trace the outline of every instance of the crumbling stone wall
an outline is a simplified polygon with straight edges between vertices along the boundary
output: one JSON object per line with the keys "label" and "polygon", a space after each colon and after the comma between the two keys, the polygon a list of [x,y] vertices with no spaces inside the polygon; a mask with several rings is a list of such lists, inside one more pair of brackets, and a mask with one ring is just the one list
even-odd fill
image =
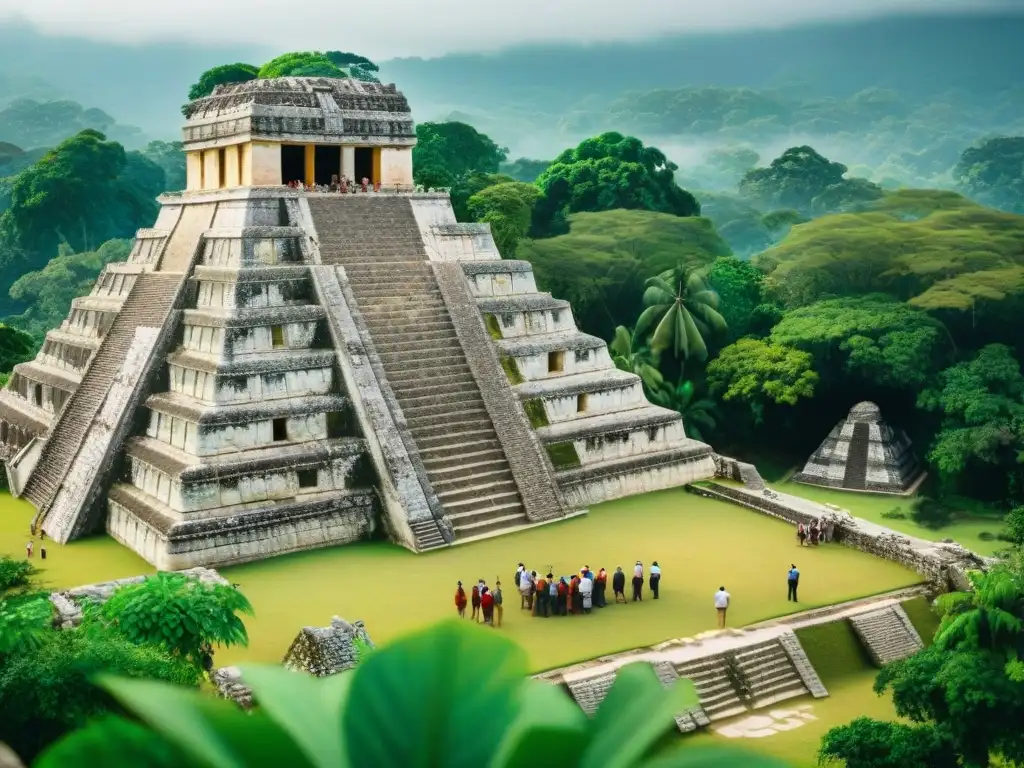
{"label": "crumbling stone wall", "polygon": [[903,565],[919,573],[940,591],[960,590],[968,587],[966,576],[968,571],[986,567],[988,560],[952,542],[930,542],[906,536],[884,527],[853,517],[849,513],[809,504],[805,509],[784,496],[763,488],[759,496],[752,490],[731,488],[714,483],[708,483],[703,486],[687,486],[687,490],[698,495],[733,502],[794,524],[802,523],[806,525],[823,518],[834,523],[834,540],[865,552]]}

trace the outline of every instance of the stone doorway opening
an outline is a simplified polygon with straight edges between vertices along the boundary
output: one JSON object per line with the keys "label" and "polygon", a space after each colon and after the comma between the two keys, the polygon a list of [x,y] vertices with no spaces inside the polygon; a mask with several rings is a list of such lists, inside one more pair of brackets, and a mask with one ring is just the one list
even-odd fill
{"label": "stone doorway opening", "polygon": [[355,182],[360,183],[363,178],[369,179],[371,183],[375,183],[374,172],[373,148],[369,147],[356,147],[354,153],[354,166]]}
{"label": "stone doorway opening", "polygon": [[282,184],[286,185],[294,181],[305,182],[305,147],[302,145],[281,145],[281,162]]}
{"label": "stone doorway opening", "polygon": [[340,176],[341,152],[341,146],[315,146],[314,170],[315,184],[326,186],[330,185],[333,176]]}

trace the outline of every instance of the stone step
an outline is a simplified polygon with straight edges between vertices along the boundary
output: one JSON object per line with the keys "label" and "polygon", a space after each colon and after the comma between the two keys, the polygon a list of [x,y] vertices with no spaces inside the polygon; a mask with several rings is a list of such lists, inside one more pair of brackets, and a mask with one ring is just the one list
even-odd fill
{"label": "stone step", "polygon": [[506,506],[512,504],[522,504],[517,491],[511,491],[500,491],[484,496],[477,496],[466,499],[447,502],[442,502],[447,514],[452,517],[464,512],[475,511],[481,511]]}
{"label": "stone step", "polygon": [[467,455],[458,456],[457,461],[447,465],[439,464],[435,461],[423,459],[425,468],[431,477],[435,490],[443,490],[447,488],[448,484],[456,481],[467,480],[475,482],[483,480],[506,479],[511,477],[510,470],[500,451],[496,451],[498,456],[490,460],[466,462]]}
{"label": "stone step", "polygon": [[456,457],[465,452],[470,452],[473,446],[478,446],[477,450],[489,449],[493,447],[500,450],[500,445],[492,425],[488,424],[487,428],[467,428],[442,432],[435,435],[423,435],[416,442],[422,456],[428,454],[433,458]]}
{"label": "stone step", "polygon": [[491,436],[471,437],[459,442],[446,441],[443,445],[431,446],[418,445],[419,451],[424,463],[437,470],[454,470],[466,466],[489,463],[495,461],[504,461],[505,458],[495,434]]}
{"label": "stone step", "polygon": [[732,705],[727,708],[718,709],[713,713],[705,710],[710,720],[722,720],[748,713],[747,707],[740,702]]}
{"label": "stone step", "polygon": [[435,399],[431,401],[420,401],[414,404],[406,402],[405,398],[398,399],[403,413],[409,423],[428,423],[424,420],[434,417],[446,419],[454,414],[476,412],[487,413],[481,395],[477,392],[462,398]]}
{"label": "stone step", "polygon": [[468,377],[468,380],[460,381],[456,380],[446,384],[429,386],[411,387],[400,389],[393,387],[393,391],[403,404],[403,410],[407,407],[412,408],[422,404],[444,402],[454,397],[468,396],[472,395],[479,396],[479,391],[472,377]]}
{"label": "stone step", "polygon": [[366,285],[353,285],[352,289],[359,304],[376,304],[389,299],[398,299],[403,301],[436,300],[442,300],[442,295],[436,285],[424,286],[414,284],[394,283],[370,286]]}
{"label": "stone step", "polygon": [[457,539],[461,539],[495,533],[504,530],[524,525],[527,521],[525,513],[521,512],[509,514],[488,520],[457,525],[453,519],[452,523]]}
{"label": "stone step", "polygon": [[411,345],[441,342],[453,342],[458,345],[458,338],[453,328],[430,328],[424,329],[419,326],[412,325],[405,328],[397,328],[388,325],[388,330],[377,333],[374,337],[374,346],[378,348],[412,348]]}
{"label": "stone step", "polygon": [[470,477],[450,482],[450,487],[444,490],[439,490],[436,484],[434,489],[439,499],[447,509],[461,503],[476,501],[487,498],[501,497],[506,494],[517,495],[517,489],[509,471],[507,480],[474,480]]}
{"label": "stone step", "polygon": [[[397,368],[412,367],[419,369],[431,369],[444,364],[456,365],[465,361],[465,356],[460,347],[445,351],[440,355],[430,350],[407,351],[397,352],[382,351],[378,350],[378,355],[387,367],[389,362]],[[424,365],[416,365],[420,363]]]}
{"label": "stone step", "polygon": [[392,336],[388,341],[375,341],[375,347],[379,355],[419,355],[418,359],[423,359],[423,353],[448,357],[455,356],[464,357],[461,345],[456,337],[416,339],[411,337],[407,340],[401,340],[401,337]]}
{"label": "stone step", "polygon": [[467,365],[457,366],[449,372],[435,374],[425,377],[420,372],[398,372],[394,378],[388,379],[393,391],[399,396],[412,398],[437,394],[445,392],[456,392],[467,386],[477,391],[476,383]]}
{"label": "stone step", "polygon": [[488,416],[485,412],[475,415],[469,414],[453,414],[449,416],[418,417],[423,420],[407,421],[410,430],[418,440],[446,434],[450,436],[483,429],[490,429],[493,433],[493,426]]}
{"label": "stone step", "polygon": [[467,363],[463,361],[455,364],[439,363],[435,366],[420,366],[413,368],[389,371],[388,379],[394,391],[414,389],[420,386],[440,386],[455,380],[463,380],[468,376],[472,381],[472,375]]}
{"label": "stone step", "polygon": [[412,302],[373,304],[361,307],[362,314],[371,322],[407,323],[430,321],[438,317],[443,317],[450,325],[450,316],[444,303],[440,300],[433,300],[427,301],[419,300]]}

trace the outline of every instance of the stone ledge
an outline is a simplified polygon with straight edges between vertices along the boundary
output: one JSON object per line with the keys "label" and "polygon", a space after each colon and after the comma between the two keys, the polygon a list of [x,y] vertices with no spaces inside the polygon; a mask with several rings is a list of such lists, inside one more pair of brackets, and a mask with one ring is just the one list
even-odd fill
{"label": "stone ledge", "polygon": [[602,349],[607,349],[606,343],[603,339],[578,331],[561,331],[561,332],[532,336],[501,339],[496,342],[498,349],[502,354],[513,357],[521,357],[558,351]]}
{"label": "stone ledge", "polygon": [[285,469],[301,469],[323,465],[333,460],[361,455],[366,449],[365,439],[351,437],[259,449],[230,455],[199,458],[186,453],[150,437],[130,438],[125,447],[125,454],[151,466],[166,475],[186,483],[221,480],[253,473]]}
{"label": "stone ledge", "polygon": [[258,402],[226,405],[205,405],[194,399],[178,393],[162,393],[153,395],[146,399],[143,405],[148,409],[204,425],[227,425],[283,417],[291,417],[318,413],[341,412],[349,405],[348,397],[340,395],[321,395],[262,400]]}
{"label": "stone ledge", "polygon": [[335,353],[331,350],[303,349],[279,349],[262,353],[253,353],[227,358],[199,353],[191,350],[181,349],[167,356],[167,364],[178,366],[222,377],[233,376],[244,376],[333,367],[335,360]]}
{"label": "stone ledge", "polygon": [[[253,508],[241,509],[235,514],[195,519],[182,519],[180,515],[139,489],[129,485],[117,484],[111,487],[108,496],[109,501],[122,507],[166,538],[169,554],[176,551],[170,545],[215,536],[223,536],[270,528],[283,523],[340,514],[372,517],[375,500],[372,491],[334,491],[317,494],[312,498],[288,502],[272,503]],[[197,516],[204,513],[190,513]]]}
{"label": "stone ledge", "polygon": [[502,259],[493,259],[476,261],[462,260],[458,262],[466,276],[474,276],[478,274],[499,274],[511,272],[522,273],[532,273],[533,269],[531,262],[522,260]]}
{"label": "stone ledge", "polygon": [[34,360],[18,364],[13,367],[12,377],[19,376],[68,392],[74,392],[81,383],[81,376],[70,371],[39,363]]}
{"label": "stone ledge", "polygon": [[282,325],[291,323],[316,322],[324,318],[324,309],[315,305],[300,305],[246,309],[231,309],[219,311],[208,309],[187,309],[183,311],[185,325],[193,326],[231,328],[257,327],[271,325]]}
{"label": "stone ledge", "polygon": [[45,434],[49,429],[53,420],[53,416],[47,412],[32,405],[13,390],[6,388],[0,392],[0,419],[1,419],[29,432],[39,435]]}
{"label": "stone ledge", "polygon": [[679,413],[661,407],[649,405],[621,411],[552,424],[535,430],[543,443],[554,443],[572,440],[579,440],[664,426],[681,420]]}
{"label": "stone ledge", "polygon": [[194,271],[194,280],[208,282],[241,283],[264,283],[294,281],[309,279],[309,265],[298,264],[291,264],[264,266],[247,266],[234,268],[230,267],[197,266]]}
{"label": "stone ledge", "polygon": [[558,472],[557,477],[560,486],[564,488],[569,486],[620,475],[640,472],[668,465],[702,459],[711,454],[712,448],[706,444],[688,440],[692,445],[590,464],[576,468]]}
{"label": "stone ledge", "polygon": [[530,381],[513,387],[517,395],[521,399],[568,397],[584,393],[594,393],[617,389],[629,388],[640,384],[640,377],[635,374],[614,368]]}
{"label": "stone ledge", "polygon": [[549,293],[537,293],[533,294],[520,294],[498,297],[490,296],[476,298],[478,306],[482,312],[499,315],[500,314],[545,311],[571,311],[571,306],[569,301],[553,298]]}
{"label": "stone ledge", "polygon": [[[267,239],[300,238],[305,237],[306,233],[299,227],[291,226],[247,225],[249,226],[215,228],[206,230],[203,234],[204,240],[235,239]],[[250,197],[271,197],[272,195],[254,195]]]}

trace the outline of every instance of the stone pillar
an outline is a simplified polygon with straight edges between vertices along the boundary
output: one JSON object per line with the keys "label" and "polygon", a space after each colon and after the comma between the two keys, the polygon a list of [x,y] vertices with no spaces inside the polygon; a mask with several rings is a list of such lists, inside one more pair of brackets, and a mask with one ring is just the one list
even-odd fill
{"label": "stone pillar", "polygon": [[382,187],[386,189],[392,189],[397,186],[402,187],[409,187],[413,185],[412,164],[412,150],[405,148],[381,148],[381,179]]}
{"label": "stone pillar", "polygon": [[186,191],[196,191],[202,189],[203,181],[202,153],[198,151],[191,151],[186,153]]}
{"label": "stone pillar", "polygon": [[243,186],[252,186],[251,144],[247,142],[239,145],[239,183]]}
{"label": "stone pillar", "polygon": [[353,180],[355,173],[355,147],[351,146],[342,146],[341,151],[341,173],[343,177]]}
{"label": "stone pillar", "polygon": [[315,145],[308,144],[304,146],[305,153],[304,157],[305,165],[305,178],[304,180],[306,184],[315,184]]}
{"label": "stone pillar", "polygon": [[[248,184],[252,186],[280,186],[285,183],[282,179],[281,154],[281,145],[277,143],[253,141],[249,150],[248,173]],[[243,170],[243,179],[245,175]]]}
{"label": "stone pillar", "polygon": [[372,166],[371,183],[376,184],[382,181],[382,164],[381,147],[374,147],[372,151]]}
{"label": "stone pillar", "polygon": [[218,189],[220,178],[220,153],[218,149],[208,149],[203,152],[203,176],[202,189]]}
{"label": "stone pillar", "polygon": [[239,145],[231,145],[225,148],[225,158],[226,166],[224,174],[226,188],[239,187],[241,183]]}

